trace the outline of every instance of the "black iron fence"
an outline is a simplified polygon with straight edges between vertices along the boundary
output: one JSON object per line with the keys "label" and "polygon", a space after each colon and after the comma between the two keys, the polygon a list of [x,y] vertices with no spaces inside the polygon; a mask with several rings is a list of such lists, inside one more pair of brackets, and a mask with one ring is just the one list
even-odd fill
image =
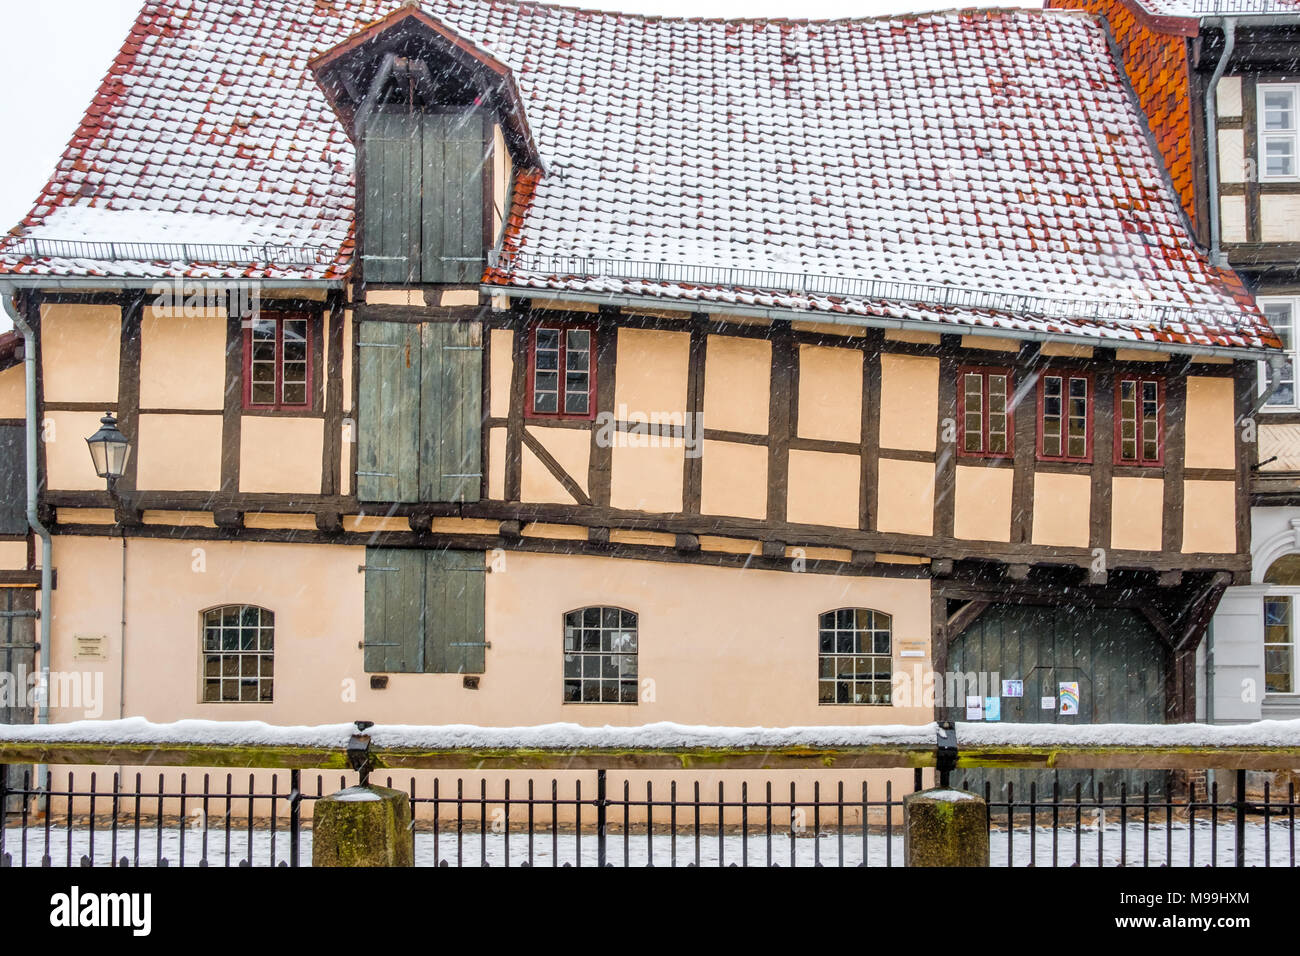
{"label": "black iron fence", "polygon": [[[514,784],[509,780],[386,777],[382,783],[410,794],[416,865],[459,866],[894,866],[903,864],[902,791],[891,783],[744,781],[737,784],[615,779],[604,769]],[[263,775],[193,770],[157,774],[53,771],[49,790],[36,786],[30,769],[0,764],[0,807],[7,808],[0,831],[0,866],[300,866],[311,861],[310,805],[316,800],[357,780],[355,776],[308,771],[286,769]],[[1160,791],[1096,788],[982,783],[993,866],[1296,866],[1295,786],[1288,782],[1281,792],[1267,779],[1250,791],[1246,770],[1226,771],[1227,783],[1186,778]],[[915,770],[912,789],[922,789],[922,771]],[[958,773],[952,782],[967,789]]]}

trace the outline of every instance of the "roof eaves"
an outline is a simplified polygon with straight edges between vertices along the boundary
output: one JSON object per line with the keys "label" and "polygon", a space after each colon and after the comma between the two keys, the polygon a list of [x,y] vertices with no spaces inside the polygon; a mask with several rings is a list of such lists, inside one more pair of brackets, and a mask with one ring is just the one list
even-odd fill
{"label": "roof eaves", "polygon": [[[1216,356],[1244,360],[1253,360],[1277,354],[1280,345],[1222,345],[1164,340],[1116,338],[954,322],[927,321],[816,310],[711,302],[705,303],[708,313],[754,319],[790,320],[860,328],[879,328],[906,331],[936,332],[1028,341],[1129,349],[1157,353]],[[663,297],[579,291],[484,283],[479,289],[483,294],[555,302],[579,302],[633,309],[699,311],[698,300],[676,300]]]}
{"label": "roof eaves", "polygon": [[416,3],[408,3],[384,17],[368,25],[347,39],[308,61],[307,66],[314,74],[327,68],[343,56],[360,48],[409,19],[413,19],[476,59],[498,74],[503,75],[510,73],[509,67],[478,45],[469,40],[425,12]]}

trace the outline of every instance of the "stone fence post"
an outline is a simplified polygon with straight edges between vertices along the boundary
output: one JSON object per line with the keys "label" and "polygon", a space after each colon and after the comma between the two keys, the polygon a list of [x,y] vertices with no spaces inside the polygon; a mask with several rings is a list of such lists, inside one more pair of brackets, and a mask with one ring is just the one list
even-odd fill
{"label": "stone fence post", "polygon": [[366,732],[374,722],[362,720],[354,722],[357,730],[348,741],[346,753],[349,764],[359,775],[359,784],[315,801],[313,819],[312,865],[319,867],[410,867],[414,865],[413,822],[409,796],[401,791],[369,785],[369,776],[373,766],[370,750],[371,738]]}
{"label": "stone fence post", "polygon": [[904,796],[904,865],[911,867],[987,867],[989,863],[989,847],[986,800],[976,794],[940,787]]}
{"label": "stone fence post", "polygon": [[314,808],[312,839],[312,865],[316,867],[410,867],[414,865],[411,814],[408,794],[392,789],[369,786],[355,786],[318,799]]}

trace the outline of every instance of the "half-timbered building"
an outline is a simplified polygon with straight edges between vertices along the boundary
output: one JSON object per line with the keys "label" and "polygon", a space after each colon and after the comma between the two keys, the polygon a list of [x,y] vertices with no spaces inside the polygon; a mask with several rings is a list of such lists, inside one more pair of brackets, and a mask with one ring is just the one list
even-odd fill
{"label": "half-timbered building", "polygon": [[[1217,723],[1300,716],[1294,609],[1300,594],[1300,508],[1300,406],[1295,383],[1295,329],[1300,310],[1300,97],[1300,75],[1295,71],[1300,44],[1300,5],[1290,0],[1244,0],[1232,3],[1192,0],[1053,0],[1052,6],[1086,7],[1104,18],[1197,237],[1213,261],[1232,266],[1243,279],[1286,347],[1286,364],[1257,416],[1251,486],[1252,569],[1226,592],[1201,652],[1199,714]],[[1260,391],[1269,385],[1265,368],[1260,368]]]}
{"label": "half-timbered building", "polygon": [[[1023,696],[1001,699],[1003,720],[1191,720],[1195,653],[1224,588],[1250,576],[1249,419],[1263,357],[1280,344],[1234,271],[1212,260],[1098,18],[1085,12],[984,11],[834,22],[669,20],[502,2],[149,2],[31,214],[0,244],[0,279],[34,346],[39,521],[51,534],[53,585],[47,660],[55,672],[102,672],[105,716],[512,725],[549,722],[759,724],[911,723],[964,714],[968,696],[999,696],[998,678],[1023,681]],[[16,519],[0,529],[5,593],[32,593],[42,548]],[[132,446],[125,473],[109,491],[83,444],[108,411]],[[19,433],[27,416],[20,345],[0,377],[0,427]],[[1060,712],[1059,685],[1077,684],[1079,713]]]}

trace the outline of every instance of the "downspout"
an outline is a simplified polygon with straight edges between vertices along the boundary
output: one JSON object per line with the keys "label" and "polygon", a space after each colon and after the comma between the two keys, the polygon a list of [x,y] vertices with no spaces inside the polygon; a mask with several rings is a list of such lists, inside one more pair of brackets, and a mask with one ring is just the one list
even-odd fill
{"label": "downspout", "polygon": [[1267,386],[1259,395],[1255,403],[1245,418],[1254,419],[1276,391],[1285,371],[1287,358],[1279,352],[1268,357],[1267,362]]}
{"label": "downspout", "polygon": [[1221,21],[1225,37],[1225,47],[1205,90],[1204,109],[1206,120],[1206,142],[1208,174],[1208,200],[1210,235],[1209,257],[1211,265],[1226,268],[1228,264],[1221,250],[1221,235],[1217,127],[1217,86],[1227,66],[1235,46],[1235,35],[1236,19],[1229,17]]}
{"label": "downspout", "polygon": [[[25,374],[26,478],[26,515],[30,528],[42,539],[40,624],[41,692],[38,721],[42,724],[49,724],[49,689],[51,649],[52,549],[51,534],[38,517],[37,431],[36,344],[34,331],[13,303],[14,288],[11,283],[0,281],[0,296],[4,310],[23,337]],[[42,765],[36,768],[36,784],[48,790],[48,768]]]}

